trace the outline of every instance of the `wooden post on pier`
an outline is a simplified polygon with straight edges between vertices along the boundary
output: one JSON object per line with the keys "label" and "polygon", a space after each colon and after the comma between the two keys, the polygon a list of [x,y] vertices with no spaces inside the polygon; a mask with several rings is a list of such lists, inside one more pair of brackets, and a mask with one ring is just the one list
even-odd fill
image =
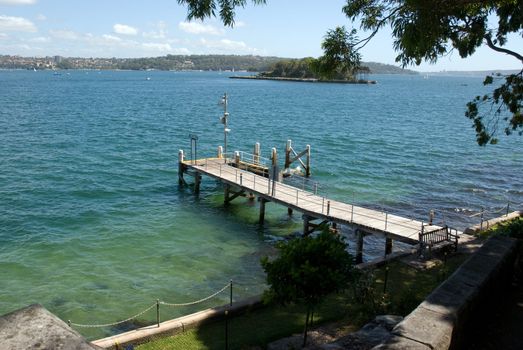
{"label": "wooden post on pier", "polygon": [[184,154],[183,150],[179,150],[178,157],[179,157],[178,170],[178,176],[179,184],[182,185],[185,183],[183,176],[184,171],[184,167],[183,163],[184,159]]}
{"label": "wooden post on pier", "polygon": [[311,155],[310,149],[310,145],[306,145],[306,170],[305,168],[306,173],[306,177],[310,177],[311,173],[310,168],[310,153]]}
{"label": "wooden post on pier", "polygon": [[222,146],[218,146],[217,153],[217,158],[222,159],[223,157],[223,148]]}
{"label": "wooden post on pier", "polygon": [[240,153],[239,151],[235,151],[234,156],[235,154],[235,160],[236,168],[239,169],[240,167]]}
{"label": "wooden post on pier", "polygon": [[392,238],[388,237],[386,237],[385,240],[385,256],[391,254],[392,252],[393,246],[393,242]]}
{"label": "wooden post on pier", "polygon": [[363,256],[364,232],[360,229],[356,229],[357,240],[356,251],[356,256],[355,260],[356,264],[362,263],[363,261]]}
{"label": "wooden post on pier", "polygon": [[267,201],[267,200],[261,197],[259,197],[260,205],[259,222],[260,225],[262,225],[264,224],[265,212],[265,205]]}
{"label": "wooden post on pier", "polygon": [[290,168],[289,167],[291,163],[290,160],[290,155],[292,147],[292,142],[291,140],[287,140],[286,144],[285,153],[285,160],[284,169]]}
{"label": "wooden post on pier", "polygon": [[[310,157],[311,153],[310,149],[310,145],[306,145],[306,149],[298,153],[292,148],[292,140],[287,140],[285,151],[285,161],[284,168],[286,169],[290,168],[291,164],[296,161],[297,161],[302,165],[305,170],[306,177],[310,177],[311,173],[310,164]],[[306,158],[305,164],[301,158],[305,154]],[[291,155],[292,152],[292,157]]]}
{"label": "wooden post on pier", "polygon": [[253,163],[255,164],[259,164],[260,160],[260,154],[261,156],[260,147],[260,143],[258,142],[256,142],[254,146],[253,159]]}

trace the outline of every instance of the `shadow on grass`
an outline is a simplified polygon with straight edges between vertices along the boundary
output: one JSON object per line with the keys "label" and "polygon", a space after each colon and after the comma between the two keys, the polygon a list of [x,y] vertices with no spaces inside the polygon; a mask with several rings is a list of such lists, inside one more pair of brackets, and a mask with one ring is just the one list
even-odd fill
{"label": "shadow on grass", "polygon": [[[352,289],[344,293],[329,296],[319,307],[314,318],[314,326],[331,322],[339,322],[353,329],[357,329],[372,319],[378,314],[384,313],[405,315],[409,313],[436,287],[467,258],[463,255],[456,255],[449,258],[447,262],[429,270],[420,271],[399,262],[393,262],[388,265],[389,269],[386,288],[384,294],[385,267],[376,269],[372,273],[375,300],[365,300],[361,302],[356,298]],[[227,331],[228,349],[248,349],[259,348],[264,349],[268,343],[296,334],[301,334],[304,325],[305,309],[304,305],[291,305],[287,306],[270,305],[250,310],[243,314],[230,317],[227,323]],[[141,350],[178,349],[191,350],[203,350],[225,349],[226,333],[226,320],[220,320],[186,331],[178,336],[159,338],[137,348]],[[386,303],[381,302],[386,299]]]}

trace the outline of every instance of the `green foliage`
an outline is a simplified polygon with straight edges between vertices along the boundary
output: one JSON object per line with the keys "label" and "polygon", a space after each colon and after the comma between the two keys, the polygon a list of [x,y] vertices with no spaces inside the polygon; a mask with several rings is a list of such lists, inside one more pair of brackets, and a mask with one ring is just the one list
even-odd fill
{"label": "green foliage", "polygon": [[[400,262],[393,262],[389,265],[389,275],[386,295],[381,293],[384,289],[385,268],[381,267],[365,275],[366,280],[365,285],[366,290],[373,290],[377,310],[381,308],[391,313],[405,315],[409,313],[436,287],[440,284],[440,268],[436,268],[420,271]],[[295,304],[283,306],[270,304],[263,307],[254,309],[244,314],[236,315],[229,320],[229,349],[265,348],[268,343],[299,332],[304,321],[303,313],[306,311],[304,305]],[[376,314],[370,306],[370,302],[364,305],[359,301],[367,302],[360,296],[355,295],[355,287],[340,293],[329,295],[318,307],[314,318],[317,325],[336,320],[355,330],[374,318]],[[138,350],[181,349],[221,349],[225,348],[224,339],[224,320],[216,322],[203,324],[192,330],[187,330],[179,335],[154,339],[149,343],[138,346]],[[469,256],[452,254],[448,259],[447,264],[450,273],[455,270]]]}
{"label": "green foliage", "polygon": [[270,262],[266,256],[261,262],[263,268],[267,274],[267,282],[270,287],[265,294],[266,300],[284,304],[303,302],[307,307],[304,332],[303,346],[306,346],[307,332],[310,320],[310,316],[314,314],[314,309],[325,296],[343,289],[348,285],[351,278],[353,268],[351,255],[346,251],[346,244],[340,236],[324,231],[316,237],[306,237],[292,240],[278,247],[280,254],[278,258]]}
{"label": "green foliage", "polygon": [[301,301],[308,305],[317,305],[323,297],[330,293],[338,291],[346,287],[350,281],[352,269],[352,257],[346,250],[346,244],[340,236],[327,232],[323,232],[316,237],[309,236],[289,241],[279,246],[279,257],[273,261],[269,261],[267,257],[263,258],[261,262],[263,268],[267,274],[267,282],[270,287],[266,295],[269,300],[273,300],[283,304],[299,302]]}
{"label": "green foliage", "polygon": [[519,217],[512,220],[500,223],[489,229],[486,233],[487,236],[494,235],[501,235],[519,239],[523,239],[523,217]]}
{"label": "green foliage", "polygon": [[317,62],[317,69],[321,75],[328,79],[336,79],[339,77],[353,77],[360,66],[361,56],[358,51],[354,49],[357,40],[355,28],[349,33],[344,26],[327,31],[321,48],[324,50],[324,55],[319,58]]}
{"label": "green foliage", "polygon": [[374,270],[369,269],[367,270],[359,271],[356,275],[355,281],[352,286],[355,303],[361,305],[367,314],[373,315],[387,313],[391,302],[390,297],[388,293],[382,293],[383,290],[379,290],[376,280],[377,279]]}
{"label": "green foliage", "polygon": [[[423,61],[434,62],[454,49],[464,58],[473,54],[477,48],[485,44],[494,51],[512,56],[523,64],[523,54],[505,48],[509,33],[520,33],[523,29],[523,2],[518,0],[470,1],[440,1],[436,3],[424,0],[348,0],[342,11],[352,20],[361,19],[361,29],[371,31],[371,35],[359,43],[361,49],[381,28],[391,25],[394,41],[394,47],[399,53],[395,60],[404,65],[419,64]],[[503,131],[508,135],[517,130],[519,135],[523,135],[523,118],[522,111],[523,87],[522,70],[517,74],[512,74],[505,77],[505,82],[490,94],[478,96],[467,104],[466,116],[472,120],[476,133],[478,145],[494,144],[498,141],[496,137],[500,119],[508,123]],[[483,114],[480,106],[487,103],[490,107]],[[487,78],[484,84],[491,84],[494,80]]]}
{"label": "green foliage", "polygon": [[[523,70],[516,74],[511,74],[506,76],[492,75],[485,78],[484,85],[490,85],[500,78],[504,78],[505,82],[498,87],[494,89],[492,93],[481,96],[476,96],[471,102],[467,103],[467,107],[466,116],[473,121],[473,127],[475,128],[477,139],[479,145],[495,144],[499,141],[495,136],[497,132],[499,118],[507,122],[507,124],[504,129],[505,134],[509,135],[516,131],[520,136],[523,135]],[[491,108],[488,107],[496,105],[499,107],[493,109],[493,115],[489,114],[481,113],[481,107],[485,108],[490,112]]]}
{"label": "green foliage", "polygon": [[309,57],[310,58],[287,60],[282,60],[275,63],[270,67],[268,72],[260,74],[263,76],[272,77],[302,78],[300,79],[314,78],[318,78],[318,76],[313,68],[316,60]]}
{"label": "green foliage", "polygon": [[360,71],[368,72],[368,67],[360,67],[361,54],[354,50],[354,45],[357,40],[355,35],[356,31],[347,32],[346,27],[338,27],[328,31],[322,44],[324,55],[316,59],[310,57],[302,59],[290,60],[285,60],[275,63],[271,68],[270,72],[262,74],[265,76],[274,77],[301,78],[301,79],[310,78],[332,80],[355,80],[355,74]]}
{"label": "green foliage", "polygon": [[[235,11],[236,7],[245,7],[248,2],[245,0],[178,0],[178,3],[182,5],[187,5],[188,11],[187,17],[189,20],[196,19],[204,20],[205,18],[216,17],[216,11],[218,10],[220,18],[224,24],[224,25],[234,27]],[[251,0],[254,5],[266,4],[266,0]]]}

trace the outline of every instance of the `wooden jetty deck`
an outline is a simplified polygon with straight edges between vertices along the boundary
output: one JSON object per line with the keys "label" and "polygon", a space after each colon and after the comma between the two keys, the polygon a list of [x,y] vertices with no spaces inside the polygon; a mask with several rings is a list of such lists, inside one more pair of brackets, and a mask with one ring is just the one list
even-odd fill
{"label": "wooden jetty deck", "polygon": [[183,180],[183,173],[189,173],[195,177],[195,190],[199,191],[201,175],[206,175],[216,179],[225,184],[225,203],[229,202],[239,196],[250,194],[258,196],[260,203],[260,223],[264,220],[266,202],[278,203],[289,208],[289,212],[295,210],[303,213],[304,227],[304,235],[312,232],[317,225],[311,221],[320,220],[334,224],[345,224],[356,228],[358,235],[357,260],[361,260],[361,255],[363,247],[363,234],[380,234],[386,237],[385,254],[390,254],[392,250],[392,240],[404,242],[409,244],[429,245],[450,241],[457,244],[457,231],[452,232],[449,228],[430,224],[420,221],[386,213],[382,211],[367,208],[335,200],[283,183],[244,169],[229,158],[208,158],[189,161],[184,161],[182,152],[180,164],[180,171]]}

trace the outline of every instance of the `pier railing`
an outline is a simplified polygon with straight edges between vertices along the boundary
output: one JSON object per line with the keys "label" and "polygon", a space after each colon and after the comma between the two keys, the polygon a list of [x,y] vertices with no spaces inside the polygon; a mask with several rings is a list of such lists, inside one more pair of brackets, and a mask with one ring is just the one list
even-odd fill
{"label": "pier railing", "polygon": [[[388,232],[391,225],[407,229],[410,233],[405,237],[416,241],[422,229],[423,222],[419,225],[419,221],[409,218],[401,218],[383,211],[374,210],[336,201],[330,200],[325,196],[318,193],[319,186],[312,192],[281,182],[268,179],[237,167],[227,165],[235,159],[228,155],[223,158],[209,158],[199,159],[197,165],[203,168],[208,173],[223,178],[227,175],[235,184],[300,208],[326,217],[341,218],[350,224],[365,226],[362,222],[373,222],[367,228],[379,231]],[[252,159],[249,155],[242,159]],[[410,220],[405,223],[405,219]]]}

